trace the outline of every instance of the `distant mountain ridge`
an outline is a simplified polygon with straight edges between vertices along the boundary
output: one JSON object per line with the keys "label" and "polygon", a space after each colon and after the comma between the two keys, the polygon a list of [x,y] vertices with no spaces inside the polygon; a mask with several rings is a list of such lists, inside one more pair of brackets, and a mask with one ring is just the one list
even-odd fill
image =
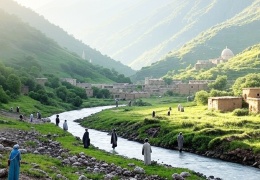
{"label": "distant mountain ridge", "polygon": [[29,9],[21,6],[12,0],[0,0],[0,8],[11,14],[14,14],[32,26],[41,31],[49,37],[57,41],[59,45],[66,48],[71,51],[76,53],[81,57],[84,50],[86,60],[91,61],[91,63],[105,67],[105,68],[114,69],[120,73],[126,76],[134,75],[135,71],[118,61],[116,61],[109,57],[105,55],[103,55],[98,51],[91,48],[87,45],[80,41],[76,39],[72,36],[59,27],[52,24],[45,19]]}
{"label": "distant mountain ridge", "polygon": [[187,43],[179,49],[175,51],[169,52],[162,60],[157,62],[150,66],[142,68],[134,77],[135,81],[141,80],[148,76],[161,77],[167,74],[178,74],[178,70],[184,69],[190,65],[194,65],[198,60],[205,60],[218,57],[220,56],[221,52],[226,46],[232,50],[236,55],[248,47],[259,43],[260,35],[259,31],[260,27],[260,0],[255,0],[253,3],[241,12],[232,18],[224,22],[217,25],[213,26],[207,30],[202,32],[196,37]]}
{"label": "distant mountain ridge", "polygon": [[[183,45],[194,38],[200,33],[235,16],[252,4],[255,0],[227,0],[223,1],[215,0],[164,0],[160,1],[154,0],[141,0],[135,3],[137,4],[132,4],[119,14],[107,18],[105,23],[99,29],[97,28],[92,33],[86,34],[84,40],[94,44],[99,50],[108,54],[135,69],[140,69],[141,67],[148,66],[158,61],[166,54],[170,51],[174,51],[178,49]],[[110,8],[114,8],[117,6],[113,6]],[[84,23],[80,26],[84,27]],[[73,4],[76,6],[77,2]],[[107,10],[109,13],[110,9]]]}

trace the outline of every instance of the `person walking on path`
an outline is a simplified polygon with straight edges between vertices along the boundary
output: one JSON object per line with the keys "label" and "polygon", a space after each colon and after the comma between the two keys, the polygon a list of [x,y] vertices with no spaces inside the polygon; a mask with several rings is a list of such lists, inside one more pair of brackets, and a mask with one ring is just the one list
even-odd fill
{"label": "person walking on path", "polygon": [[90,141],[88,129],[85,129],[85,132],[82,139],[83,141],[84,148],[88,148],[90,145]]}
{"label": "person walking on path", "polygon": [[67,120],[65,120],[63,124],[63,130],[67,131],[68,129]]}
{"label": "person walking on path", "polygon": [[177,137],[177,140],[178,144],[179,152],[182,152],[184,140],[184,137],[183,136],[181,131]]}
{"label": "person walking on path", "polygon": [[56,120],[55,118],[56,126],[59,126],[60,121],[59,116],[60,115],[56,115]]}
{"label": "person walking on path", "polygon": [[152,150],[150,144],[149,145],[148,140],[146,137],[145,142],[142,149],[142,155],[144,155],[144,164],[146,165],[150,165],[151,163],[151,156]]}
{"label": "person walking on path", "polygon": [[8,162],[9,167],[8,176],[8,180],[19,180],[20,168],[21,154],[19,150],[19,145],[17,144],[13,146],[13,149],[10,154]]}
{"label": "person walking on path", "polygon": [[111,141],[112,147],[114,150],[116,146],[117,148],[117,136],[116,129],[113,129],[111,136]]}

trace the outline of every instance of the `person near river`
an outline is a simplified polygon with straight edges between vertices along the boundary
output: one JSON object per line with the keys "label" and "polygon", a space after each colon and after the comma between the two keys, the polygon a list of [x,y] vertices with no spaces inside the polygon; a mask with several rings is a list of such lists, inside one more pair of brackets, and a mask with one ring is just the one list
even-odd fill
{"label": "person near river", "polygon": [[142,154],[144,157],[144,164],[146,165],[150,165],[151,163],[151,156],[152,150],[150,144],[148,142],[148,138],[146,138],[142,149]]}
{"label": "person near river", "polygon": [[21,154],[19,150],[19,145],[17,144],[13,146],[13,149],[10,154],[9,157],[8,163],[9,167],[8,176],[8,180],[19,180],[20,168]]}
{"label": "person near river", "polygon": [[63,124],[63,130],[67,131],[68,129],[67,120],[65,120]]}
{"label": "person near river", "polygon": [[31,113],[30,116],[30,122],[33,122],[33,113]]}
{"label": "person near river", "polygon": [[82,139],[84,147],[84,148],[88,148],[90,145],[90,141],[88,129],[85,129],[85,132]]}
{"label": "person near river", "polygon": [[56,119],[55,120],[56,126],[59,126],[60,121],[59,116],[60,115],[56,115]]}
{"label": "person near river", "polygon": [[111,141],[112,147],[114,150],[116,146],[117,148],[117,136],[116,129],[113,129],[111,136]]}
{"label": "person near river", "polygon": [[184,140],[184,138],[182,134],[182,133],[181,131],[177,137],[178,146],[179,152],[182,152]]}

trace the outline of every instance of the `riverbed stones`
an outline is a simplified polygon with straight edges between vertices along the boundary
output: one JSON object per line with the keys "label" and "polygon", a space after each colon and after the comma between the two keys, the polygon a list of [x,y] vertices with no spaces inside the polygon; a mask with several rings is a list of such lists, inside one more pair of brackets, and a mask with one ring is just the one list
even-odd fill
{"label": "riverbed stones", "polygon": [[4,178],[7,177],[8,173],[8,170],[5,168],[1,169],[0,170],[0,178]]}

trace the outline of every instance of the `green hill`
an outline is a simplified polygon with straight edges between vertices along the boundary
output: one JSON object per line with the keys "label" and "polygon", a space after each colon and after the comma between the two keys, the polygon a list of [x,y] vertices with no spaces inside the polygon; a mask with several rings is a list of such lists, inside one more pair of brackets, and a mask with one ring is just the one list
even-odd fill
{"label": "green hill", "polygon": [[182,79],[216,79],[217,75],[226,75],[228,79],[229,80],[235,80],[239,77],[245,76],[246,75],[250,73],[258,73],[260,69],[260,44],[258,44],[248,48],[239,54],[229,60],[228,62],[220,64],[216,67],[212,68],[208,70],[197,71],[192,68],[188,68],[184,71],[179,74],[178,74],[173,78]]}
{"label": "green hill", "polygon": [[100,53],[100,52],[90,47],[82,42],[83,41],[78,40],[69,34],[59,27],[52,24],[41,16],[29,9],[21,6],[12,0],[1,0],[0,5],[2,9],[10,14],[14,14],[18,16],[22,20],[27,23],[39,30],[43,33],[48,37],[54,40],[62,47],[66,48],[70,51],[74,52],[81,57],[84,50],[85,59],[96,65],[103,66],[103,67],[116,70],[118,72],[127,76],[133,75],[135,72],[134,70],[118,61],[116,61],[109,57]]}
{"label": "green hill", "polygon": [[187,43],[177,51],[170,52],[166,55],[164,59],[148,67],[145,67],[138,71],[133,79],[137,81],[142,80],[147,76],[160,77],[164,76],[168,73],[173,75],[177,74],[179,69],[184,69],[190,65],[192,66],[199,60],[205,60],[219,57],[223,49],[227,46],[236,54],[242,51],[248,47],[259,43],[260,35],[259,31],[260,27],[260,11],[258,7],[260,6],[260,1],[256,0],[254,3],[236,16],[220,24],[216,25],[205,31],[201,33],[194,39]]}
{"label": "green hill", "polygon": [[75,78],[81,81],[90,82],[114,82],[105,76],[100,74],[100,68],[95,66],[88,62],[82,59],[77,55],[68,51],[68,50],[62,48],[55,42],[47,37],[39,31],[35,29],[24,23],[15,16],[13,14],[12,16],[0,10],[0,61],[9,66],[14,67],[19,70],[20,69],[24,69],[27,71],[34,71],[35,77],[41,77],[45,74],[53,74],[59,77],[70,77]]}

